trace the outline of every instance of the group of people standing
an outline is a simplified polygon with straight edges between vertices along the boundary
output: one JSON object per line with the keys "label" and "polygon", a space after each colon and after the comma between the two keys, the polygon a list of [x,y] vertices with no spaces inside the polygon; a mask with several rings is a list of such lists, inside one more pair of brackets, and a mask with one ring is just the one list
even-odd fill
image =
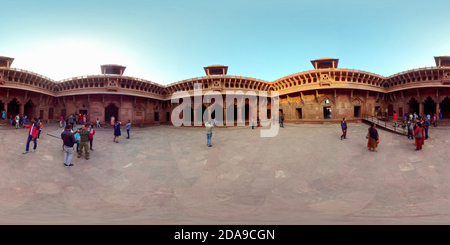
{"label": "group of people standing", "polygon": [[[422,150],[424,144],[424,140],[428,139],[428,131],[429,127],[432,123],[430,115],[424,116],[423,117],[419,116],[414,112],[414,114],[409,114],[405,113],[405,120],[407,120],[406,126],[408,130],[408,140],[415,140],[415,151],[419,151]],[[378,147],[380,138],[375,123],[371,123],[371,125],[365,138],[368,139],[367,146],[368,150],[372,152],[377,152],[376,148]],[[343,133],[339,139],[347,139],[347,123],[344,117],[341,123],[341,128]],[[433,118],[436,122],[436,113]]]}
{"label": "group of people standing", "polygon": [[433,119],[433,121],[431,121],[431,117],[430,115],[424,116],[418,116],[414,111],[414,114],[409,114],[407,121],[408,135],[408,140],[415,140],[416,151],[422,150],[422,146],[424,145],[424,140],[428,140],[428,130],[430,126],[430,125],[435,124],[436,120],[436,114],[434,114]]}
{"label": "group of people standing", "polygon": [[94,124],[90,124],[88,129],[84,124],[78,129],[74,132],[71,124],[67,124],[65,128],[61,134],[61,138],[63,141],[64,161],[64,165],[67,167],[74,166],[71,162],[74,152],[74,145],[77,144],[77,157],[81,158],[84,149],[86,161],[90,158],[90,150],[93,151],[92,145],[93,143],[93,137],[95,134]]}

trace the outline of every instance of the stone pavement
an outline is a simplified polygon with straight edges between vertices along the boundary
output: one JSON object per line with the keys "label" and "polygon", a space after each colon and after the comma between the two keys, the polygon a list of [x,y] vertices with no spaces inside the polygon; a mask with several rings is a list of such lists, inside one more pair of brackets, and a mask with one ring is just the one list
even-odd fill
{"label": "stone pavement", "polygon": [[340,141],[340,125],[302,125],[286,124],[275,138],[260,138],[260,129],[252,130],[248,127],[217,128],[213,130],[212,147],[206,147],[205,128],[162,126],[143,128],[132,128],[131,139],[126,140],[126,129],[118,144],[113,142],[113,129],[97,129],[90,160],[73,158],[73,167],[67,168],[63,166],[59,125],[45,125],[36,152],[23,155],[28,130],[9,127],[0,128],[0,224],[450,224],[450,218],[450,128],[430,128],[430,136],[421,152],[415,152],[413,142],[403,136],[380,130],[380,146],[377,154],[367,151],[365,136],[369,125],[350,122],[347,140]]}

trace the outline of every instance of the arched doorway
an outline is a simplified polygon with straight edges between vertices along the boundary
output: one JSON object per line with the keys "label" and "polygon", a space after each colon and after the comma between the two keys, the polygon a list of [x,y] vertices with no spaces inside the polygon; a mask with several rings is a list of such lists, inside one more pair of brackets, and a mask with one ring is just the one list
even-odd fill
{"label": "arched doorway", "polygon": [[417,115],[418,113],[419,115],[419,103],[415,98],[411,98],[410,102],[409,100],[410,110],[411,114],[414,114],[415,111]]}
{"label": "arched doorway", "polygon": [[430,97],[427,97],[427,98],[424,103],[424,110],[425,116],[428,115],[433,116],[436,111],[436,104],[434,100]]}
{"label": "arched doorway", "polygon": [[204,122],[203,121],[203,117],[204,113],[207,108],[206,106],[202,104],[202,106],[201,113],[197,113],[197,121],[199,122],[206,123]]}
{"label": "arched doorway", "polygon": [[33,118],[34,116],[34,105],[32,101],[30,99],[24,106],[24,115],[28,117],[26,118]]}
{"label": "arched doorway", "polygon": [[[441,114],[442,112],[442,118],[446,118],[446,119],[450,118],[450,101],[449,97],[446,97],[440,104]],[[438,117],[440,116],[438,115],[437,115]]]}
{"label": "arched doorway", "polygon": [[[192,126],[193,125],[194,117],[194,111],[192,107],[188,105],[182,110],[180,112],[179,118],[182,119],[183,123],[188,124],[190,121]],[[184,111],[186,111],[186,114],[184,114]]]}
{"label": "arched doorway", "polygon": [[219,122],[222,121],[223,123],[223,110],[224,112],[223,107],[218,104],[214,104],[214,105],[211,109],[212,113],[211,114],[211,119],[215,119]]}
{"label": "arched doorway", "polygon": [[[3,101],[0,100],[0,117],[1,117],[3,112],[5,109],[5,103],[4,105]],[[5,116],[6,118],[6,115]]]}
{"label": "arched doorway", "polygon": [[118,121],[119,120],[118,115],[119,108],[113,103],[110,103],[105,109],[105,121],[106,123],[110,122],[112,116],[114,116],[116,121]]}
{"label": "arched doorway", "polygon": [[20,107],[18,102],[16,98],[15,98],[8,104],[7,109],[8,107],[8,113],[7,118],[12,117],[14,117],[19,114],[20,110]]}

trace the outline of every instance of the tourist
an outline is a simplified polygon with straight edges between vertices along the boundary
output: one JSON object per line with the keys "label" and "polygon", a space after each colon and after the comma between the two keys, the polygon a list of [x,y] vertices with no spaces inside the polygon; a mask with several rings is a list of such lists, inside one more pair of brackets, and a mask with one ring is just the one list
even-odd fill
{"label": "tourist", "polygon": [[439,120],[443,119],[442,118],[441,108],[440,110],[439,108]]}
{"label": "tourist", "polygon": [[70,115],[68,119],[68,123],[72,126],[72,130],[74,127],[74,116],[72,115]]}
{"label": "tourist", "polygon": [[415,119],[418,117],[416,113],[417,112],[414,112],[413,117]]}
{"label": "tourist", "polygon": [[80,140],[80,133],[81,129],[80,128],[76,130],[74,137],[77,142],[77,148],[76,152],[80,151],[79,150]]}
{"label": "tourist", "polygon": [[212,135],[212,130],[214,126],[214,124],[213,126],[209,120],[205,125],[207,138],[207,146],[209,147],[213,146],[211,145]]}
{"label": "tourist", "polygon": [[424,135],[422,124],[419,122],[417,122],[417,126],[414,132],[415,144],[416,148],[415,151],[417,151],[421,150],[423,145],[424,145],[424,139],[423,135]]}
{"label": "tourist", "polygon": [[38,128],[35,124],[36,123],[36,119],[33,118],[31,121],[33,123],[30,125],[24,125],[25,128],[29,128],[28,137],[26,145],[26,150],[22,153],[24,154],[28,153],[30,141],[33,141],[34,143],[34,147],[32,151],[33,152],[35,151],[37,147],[37,143],[36,139],[39,133]]}
{"label": "tourist", "polygon": [[81,157],[83,153],[83,149],[84,149],[86,160],[90,159],[89,158],[89,149],[88,145],[90,133],[91,132],[87,129],[86,128],[83,124],[79,133],[80,135],[80,144],[79,142],[80,147],[79,149],[77,158],[79,158]]}
{"label": "tourist", "polygon": [[19,121],[20,123],[20,118],[18,114],[17,114],[15,118],[16,126],[15,124],[16,128],[16,129],[20,128]]}
{"label": "tourist", "polygon": [[[114,137],[113,142],[119,143],[118,140],[121,135],[120,124],[122,123],[118,121],[116,123],[115,121],[114,130]],[[112,118],[114,118],[113,116]]]}
{"label": "tourist", "polygon": [[427,118],[423,123],[423,127],[425,132],[425,138],[423,139],[427,140],[428,138],[428,129],[431,123],[430,124],[430,119]]}
{"label": "tourist", "polygon": [[131,123],[129,119],[127,125],[126,123],[127,137],[128,135],[127,139],[130,139],[130,135]]}
{"label": "tourist", "polygon": [[254,116],[251,120],[250,125],[252,128],[253,131],[254,127]]}
{"label": "tourist", "polygon": [[40,136],[43,126],[43,124],[39,118],[38,121],[39,122],[37,122],[39,130],[38,139],[39,141]]}
{"label": "tourist", "polygon": [[4,110],[2,110],[2,120],[5,120],[6,116],[6,111]]}
{"label": "tourist", "polygon": [[111,125],[114,126],[115,124],[115,118],[113,115],[110,120]]}
{"label": "tourist", "polygon": [[388,116],[388,108],[386,108],[385,111],[385,117],[387,120]]}
{"label": "tourist", "polygon": [[261,126],[261,122],[260,118],[257,118],[257,127],[263,127]]}
{"label": "tourist", "polygon": [[431,120],[431,117],[429,113],[428,113],[426,117],[427,117],[427,120]]}
{"label": "tourist", "polygon": [[[60,127],[63,127],[64,122],[64,118],[61,114],[60,121]],[[64,127],[65,129],[65,124]]]}
{"label": "tourist", "polygon": [[83,123],[86,124],[87,119],[87,115],[85,114],[84,113],[83,119]]}
{"label": "tourist", "polygon": [[280,118],[280,125],[283,129],[284,127],[284,115],[282,114]]}
{"label": "tourist", "polygon": [[95,134],[94,124],[93,126],[93,124],[90,124],[89,134],[90,150],[93,151],[92,144],[93,146],[93,138]]}
{"label": "tourist", "polygon": [[343,137],[345,139],[348,139],[346,138],[347,128],[347,124],[345,120],[345,118],[343,118],[343,120],[341,122],[341,128],[343,132],[343,133],[340,138],[342,141]]}
{"label": "tourist", "polygon": [[408,114],[406,111],[404,114],[404,121],[407,122],[408,120]]}
{"label": "tourist", "polygon": [[433,124],[435,128],[437,125],[437,119],[436,112],[433,117]]}
{"label": "tourist", "polygon": [[393,116],[394,126],[394,128],[397,122],[397,114],[395,110],[394,111]]}
{"label": "tourist", "polygon": [[97,125],[97,128],[101,128],[100,121],[98,117],[96,121]]}
{"label": "tourist", "polygon": [[372,151],[373,152],[377,152],[377,150],[376,149],[379,143],[379,137],[378,132],[375,128],[375,123],[371,123],[371,127],[368,130],[368,145],[367,143],[368,150]]}
{"label": "tourist", "polygon": [[414,139],[413,137],[414,127],[413,129],[414,124],[411,119],[408,119],[407,125],[408,131],[408,140],[412,140]]}
{"label": "tourist", "polygon": [[76,142],[77,144],[77,141],[74,136],[73,132],[71,131],[72,127],[69,123],[65,128],[61,134],[61,138],[63,141],[64,160],[64,164],[66,167],[73,166],[71,163],[72,158],[74,153],[74,149],[73,147]]}
{"label": "tourist", "polygon": [[75,115],[76,123],[80,124],[80,116],[77,112]]}

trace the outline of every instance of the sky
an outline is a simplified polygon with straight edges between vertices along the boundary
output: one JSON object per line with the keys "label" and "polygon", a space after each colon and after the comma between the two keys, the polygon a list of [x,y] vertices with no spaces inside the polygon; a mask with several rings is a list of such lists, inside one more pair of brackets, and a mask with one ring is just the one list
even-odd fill
{"label": "sky", "polygon": [[149,80],[163,85],[205,75],[203,67],[215,64],[228,65],[228,75],[246,76],[271,81],[295,73],[313,69],[310,60],[327,57],[339,58],[339,67],[363,70],[387,76],[410,69],[435,65],[433,56],[450,55],[450,19],[448,15],[450,1],[406,1],[384,0],[371,1],[353,0],[334,1],[322,0],[307,1],[275,0],[226,0],[222,1],[202,0],[179,1],[175,0],[154,1],[150,0],[106,1],[91,0],[87,1],[43,0],[36,1],[4,0],[1,5],[2,17],[0,24],[0,55],[15,58],[12,67],[28,70],[48,77],[57,81],[77,76],[100,74],[100,66],[106,64],[119,64],[127,67],[123,75]]}

